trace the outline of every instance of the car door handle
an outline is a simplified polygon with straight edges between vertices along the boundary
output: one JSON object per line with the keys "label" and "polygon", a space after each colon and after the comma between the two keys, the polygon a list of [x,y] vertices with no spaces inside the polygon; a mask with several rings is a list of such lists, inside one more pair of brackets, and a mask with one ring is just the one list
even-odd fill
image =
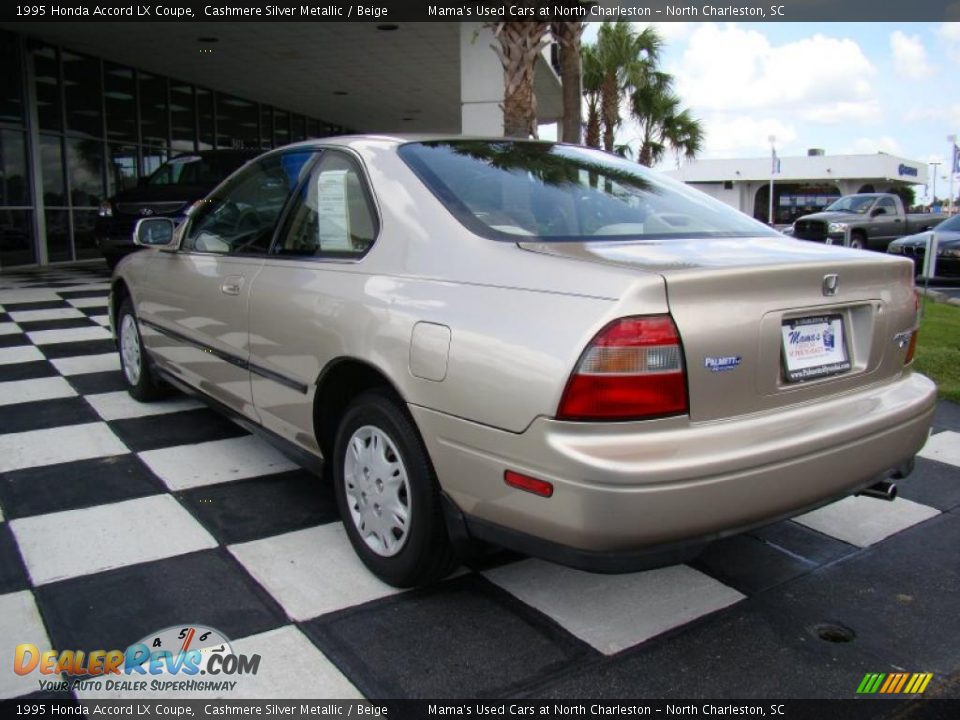
{"label": "car door handle", "polygon": [[231,295],[239,295],[241,291],[244,280],[244,276],[228,276],[223,281],[221,285],[221,290],[224,294]]}

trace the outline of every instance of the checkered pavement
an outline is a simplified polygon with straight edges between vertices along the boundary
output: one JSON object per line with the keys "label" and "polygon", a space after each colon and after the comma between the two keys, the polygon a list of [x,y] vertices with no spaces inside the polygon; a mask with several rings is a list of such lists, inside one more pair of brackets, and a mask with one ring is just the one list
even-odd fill
{"label": "checkered pavement", "polygon": [[[852,497],[796,519],[716,543],[693,563],[626,575],[595,575],[505,553],[479,567],[465,568],[433,587],[403,592],[381,584],[357,560],[339,522],[332,490],[268,446],[191,398],[179,395],[161,403],[142,405],[126,395],[107,321],[108,272],[94,265],[0,274],[0,661],[0,697],[40,696],[36,674],[22,678],[9,670],[14,645],[26,642],[59,649],[120,649],[163,627],[197,622],[218,629],[234,640],[235,650],[262,655],[261,673],[242,679],[232,697],[492,697],[508,695],[694,696],[697,686],[664,684],[657,672],[627,671],[687,643],[692,649],[675,662],[689,678],[711,662],[712,652],[728,653],[759,693],[751,651],[735,647],[745,637],[759,647],[789,612],[770,609],[794,600],[806,584],[816,591],[844,561],[847,575],[856,571],[858,560],[907,532],[944,532],[943,517],[960,507],[960,414],[953,405],[923,452],[917,471],[894,503]],[[789,650],[791,630],[780,629],[772,637]],[[719,632],[722,652],[708,643]],[[809,646],[796,651],[803,662]]]}

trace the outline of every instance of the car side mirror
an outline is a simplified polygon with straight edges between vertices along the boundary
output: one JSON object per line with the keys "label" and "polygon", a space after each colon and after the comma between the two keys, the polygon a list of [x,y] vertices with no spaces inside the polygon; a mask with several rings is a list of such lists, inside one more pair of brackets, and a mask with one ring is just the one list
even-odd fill
{"label": "car side mirror", "polygon": [[137,221],[134,232],[134,243],[139,246],[167,248],[172,248],[174,243],[176,224],[170,218],[147,218]]}

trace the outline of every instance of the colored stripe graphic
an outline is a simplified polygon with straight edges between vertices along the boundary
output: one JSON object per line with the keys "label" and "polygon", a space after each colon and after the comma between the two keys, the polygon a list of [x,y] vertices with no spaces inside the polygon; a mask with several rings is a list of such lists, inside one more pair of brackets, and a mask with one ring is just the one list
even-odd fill
{"label": "colored stripe graphic", "polygon": [[857,694],[919,694],[924,692],[932,677],[932,673],[894,673],[890,674],[880,673],[867,673],[863,678],[856,691]]}

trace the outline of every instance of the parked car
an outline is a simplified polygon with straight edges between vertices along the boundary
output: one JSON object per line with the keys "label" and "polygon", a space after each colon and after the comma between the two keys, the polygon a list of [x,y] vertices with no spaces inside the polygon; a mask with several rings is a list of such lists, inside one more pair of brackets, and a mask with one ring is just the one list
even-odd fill
{"label": "parked car", "polygon": [[855,248],[885,251],[892,240],[910,234],[929,229],[944,219],[946,215],[935,213],[905,213],[903,202],[898,195],[890,193],[863,193],[840,197],[820,212],[802,216],[795,221],[789,234],[796,238],[821,242],[842,243],[848,231],[850,235],[850,246]]}
{"label": "parked car", "polygon": [[[938,240],[938,248],[935,275],[941,277],[960,277],[960,215],[955,215],[935,226],[933,230]],[[890,244],[888,248],[888,253],[908,257],[914,261],[916,272],[920,274],[922,270],[930,232],[925,232],[898,239]]]}
{"label": "parked car", "polygon": [[163,216],[182,220],[188,207],[194,202],[202,198],[231,173],[244,163],[260,154],[257,150],[231,150],[223,149],[180,155],[170,159],[136,186],[120,192],[100,205],[94,232],[97,244],[112,270],[122,257],[138,248],[133,241],[133,232],[136,222],[144,217]]}
{"label": "parked car", "polygon": [[270,152],[238,171],[194,208],[179,228],[168,218],[140,220],[137,242],[155,248],[124,258],[113,277],[110,305],[125,381],[133,398],[146,401],[161,395],[164,382],[192,392],[331,478],[348,537],[365,564],[384,581],[401,587],[430,581],[450,571],[460,550],[479,540],[594,571],[622,571],[687,559],[710,540],[805,511],[863,489],[890,497],[896,489],[877,482],[895,472],[905,474],[928,436],[935,400],[935,384],[911,369],[919,317],[911,264],[904,259],[789,240],[726,205],[634,163],[588,148],[543,142],[363,136],[310,141]]}

